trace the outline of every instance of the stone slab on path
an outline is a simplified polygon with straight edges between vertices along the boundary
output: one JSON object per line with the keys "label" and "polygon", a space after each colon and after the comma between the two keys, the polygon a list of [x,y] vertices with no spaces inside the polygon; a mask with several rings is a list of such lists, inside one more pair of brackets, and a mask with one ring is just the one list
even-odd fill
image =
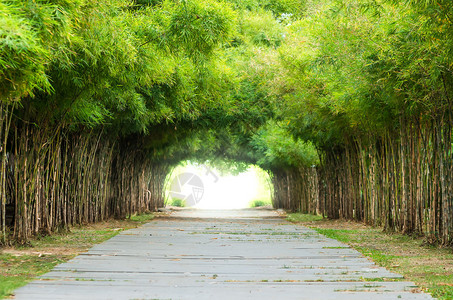
{"label": "stone slab on path", "polygon": [[175,212],[168,218],[160,218],[141,227],[124,232],[65,263],[58,265],[50,272],[16,291],[15,299],[208,299],[319,299],[323,300],[334,299],[432,299],[429,294],[419,293],[417,287],[411,282],[402,281],[402,277],[376,265],[358,252],[339,242],[325,237],[310,229],[292,224],[279,217],[276,211],[250,209],[229,211],[183,210]]}

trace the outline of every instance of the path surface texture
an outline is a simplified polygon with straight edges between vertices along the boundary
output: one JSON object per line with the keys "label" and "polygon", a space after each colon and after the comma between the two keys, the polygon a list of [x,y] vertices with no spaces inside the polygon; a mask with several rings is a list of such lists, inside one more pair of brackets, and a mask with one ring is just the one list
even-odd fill
{"label": "path surface texture", "polygon": [[401,276],[379,267],[356,251],[339,242],[325,237],[310,229],[292,224],[279,217],[274,211],[258,210],[224,211],[198,211],[184,210],[173,213],[170,217],[158,219],[139,228],[126,231],[67,262],[57,266],[54,270],[16,291],[16,299],[217,299],[321,299],[348,299],[432,299],[428,294],[417,293],[413,283],[404,281],[384,281],[380,279],[402,278]]}

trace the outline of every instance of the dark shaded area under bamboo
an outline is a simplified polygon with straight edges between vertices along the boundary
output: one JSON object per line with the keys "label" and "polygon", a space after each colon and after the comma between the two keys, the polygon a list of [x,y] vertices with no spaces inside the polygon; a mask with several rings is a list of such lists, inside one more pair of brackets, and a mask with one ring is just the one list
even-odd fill
{"label": "dark shaded area under bamboo", "polygon": [[448,117],[442,115],[424,123],[419,120],[400,120],[401,127],[398,131],[380,136],[370,136],[366,139],[352,139],[345,146],[319,152],[321,157],[321,166],[316,169],[304,168],[273,171],[274,194],[274,207],[297,211],[322,214],[332,219],[340,218],[359,221],[376,226],[382,226],[384,230],[424,236],[428,243],[449,246],[453,245],[453,165],[451,131],[451,123]]}
{"label": "dark shaded area under bamboo", "polygon": [[163,193],[165,178],[171,168],[169,164],[154,161],[143,151],[143,147],[139,142],[116,141],[102,132],[90,131],[76,134],[58,127],[50,129],[40,128],[35,125],[16,121],[12,123],[9,133],[3,125],[2,133],[9,135],[8,141],[2,149],[1,204],[0,210],[2,234],[2,243],[16,242],[21,243],[27,242],[31,236],[38,234],[48,234],[61,230],[67,230],[71,225],[91,223],[105,220],[109,218],[124,218],[134,214],[154,210],[164,205]]}

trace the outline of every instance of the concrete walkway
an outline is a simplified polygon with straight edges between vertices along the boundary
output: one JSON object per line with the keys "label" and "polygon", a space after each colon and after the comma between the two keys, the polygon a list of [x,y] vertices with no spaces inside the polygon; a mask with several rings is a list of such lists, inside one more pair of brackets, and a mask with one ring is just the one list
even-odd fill
{"label": "concrete walkway", "polygon": [[286,222],[273,211],[259,210],[224,211],[196,211],[185,210],[173,213],[170,218],[158,219],[139,228],[126,231],[67,262],[57,266],[39,279],[17,290],[15,299],[217,299],[336,299],[432,299],[428,294],[417,293],[414,284],[406,281],[383,281],[382,278],[400,280],[401,276],[379,267],[348,246],[320,235],[312,230]]}

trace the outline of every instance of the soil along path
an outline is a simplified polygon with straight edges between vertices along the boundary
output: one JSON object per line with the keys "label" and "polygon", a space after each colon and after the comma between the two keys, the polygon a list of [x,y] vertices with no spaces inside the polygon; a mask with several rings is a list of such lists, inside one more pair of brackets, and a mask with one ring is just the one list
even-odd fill
{"label": "soil along path", "polygon": [[183,210],[173,213],[170,217],[151,222],[139,228],[126,231],[80,255],[68,262],[57,266],[53,271],[17,290],[15,299],[276,299],[280,298],[295,299],[433,299],[427,294],[420,293],[413,283],[402,281],[400,276],[376,265],[346,245],[323,236],[310,229],[292,224],[284,220],[274,211],[251,210],[209,211]]}

